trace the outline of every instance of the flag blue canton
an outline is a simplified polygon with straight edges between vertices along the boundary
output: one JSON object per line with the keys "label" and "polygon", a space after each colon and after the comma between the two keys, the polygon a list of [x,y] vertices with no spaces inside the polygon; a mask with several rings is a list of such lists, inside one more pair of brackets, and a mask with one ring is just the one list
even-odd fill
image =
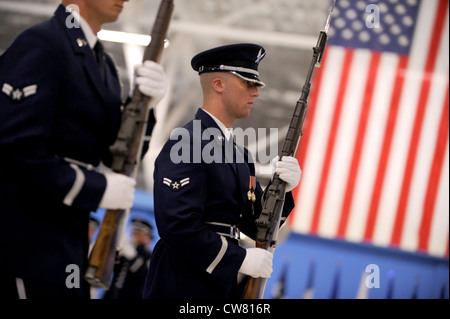
{"label": "flag blue canton", "polygon": [[352,0],[341,0],[337,1],[329,32],[329,44],[359,49],[363,48],[381,52],[391,52],[403,55],[408,55],[411,47],[415,24],[420,4],[420,0],[396,0],[374,1]]}

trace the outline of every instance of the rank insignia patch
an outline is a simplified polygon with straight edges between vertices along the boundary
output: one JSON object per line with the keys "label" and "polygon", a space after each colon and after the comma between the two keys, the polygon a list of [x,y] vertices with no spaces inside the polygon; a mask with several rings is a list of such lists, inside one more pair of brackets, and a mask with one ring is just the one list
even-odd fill
{"label": "rank insignia patch", "polygon": [[167,185],[172,191],[177,192],[182,188],[190,183],[190,179],[189,177],[178,181],[172,181],[171,179],[167,178],[163,178],[163,184]]}
{"label": "rank insignia patch", "polygon": [[37,85],[31,85],[23,88],[23,89],[19,88],[15,88],[9,84],[8,83],[4,83],[2,88],[2,92],[12,99],[14,101],[20,101],[28,97],[37,93]]}

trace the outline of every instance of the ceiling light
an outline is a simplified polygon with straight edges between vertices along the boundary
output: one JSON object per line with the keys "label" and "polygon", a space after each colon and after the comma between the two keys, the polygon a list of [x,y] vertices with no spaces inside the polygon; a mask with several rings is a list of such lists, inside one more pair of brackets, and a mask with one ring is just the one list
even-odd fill
{"label": "ceiling light", "polygon": [[[100,40],[105,41],[109,41],[118,43],[133,44],[133,45],[148,46],[151,40],[151,35],[145,35],[133,33],[124,32],[108,30],[101,30],[97,35]],[[164,48],[168,47],[169,42],[166,38]]]}

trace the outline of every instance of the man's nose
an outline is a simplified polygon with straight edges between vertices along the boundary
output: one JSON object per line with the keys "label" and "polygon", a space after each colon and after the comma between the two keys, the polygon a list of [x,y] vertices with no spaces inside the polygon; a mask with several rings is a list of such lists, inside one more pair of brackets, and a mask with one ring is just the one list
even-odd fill
{"label": "man's nose", "polygon": [[252,89],[252,96],[257,97],[259,97],[259,90],[257,86],[254,86]]}

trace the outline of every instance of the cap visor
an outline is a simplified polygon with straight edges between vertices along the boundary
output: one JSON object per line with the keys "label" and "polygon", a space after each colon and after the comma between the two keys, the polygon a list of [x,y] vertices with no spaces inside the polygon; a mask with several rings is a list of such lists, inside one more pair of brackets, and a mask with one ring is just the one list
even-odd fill
{"label": "cap visor", "polygon": [[247,76],[242,73],[234,71],[229,72],[235,75],[244,80],[255,83],[258,87],[263,88],[265,87],[265,83],[260,80],[254,75],[249,74],[248,76]]}

